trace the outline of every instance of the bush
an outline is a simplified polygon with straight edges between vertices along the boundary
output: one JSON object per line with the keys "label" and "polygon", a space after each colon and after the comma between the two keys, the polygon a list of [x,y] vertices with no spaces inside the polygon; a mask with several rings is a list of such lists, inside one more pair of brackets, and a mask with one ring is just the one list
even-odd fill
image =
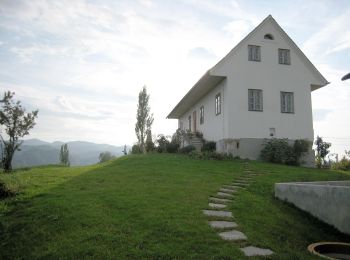
{"label": "bush", "polygon": [[350,158],[350,151],[345,151],[346,157],[345,154],[339,162],[334,162],[332,165],[332,169],[341,170],[347,171],[345,170],[350,170],[350,159],[347,158],[348,157]]}
{"label": "bush", "polygon": [[167,144],[166,147],[166,151],[169,153],[176,153],[178,151],[179,147],[179,145],[175,143],[171,142]]}
{"label": "bush", "polygon": [[295,140],[293,147],[288,143],[288,139],[278,139],[274,138],[274,139],[265,140],[264,147],[261,151],[260,155],[262,160],[274,163],[278,163],[290,165],[300,165],[300,160],[304,154],[308,151],[309,142],[305,140]]}
{"label": "bush", "polygon": [[139,145],[135,144],[132,146],[132,148],[131,153],[134,154],[140,154],[141,153],[141,149]]}
{"label": "bush", "polygon": [[181,153],[188,154],[196,149],[195,148],[193,145],[187,145],[189,146],[182,147],[179,151]]}
{"label": "bush", "polygon": [[212,141],[208,141],[210,142],[205,142],[202,147],[201,150],[203,152],[212,152],[216,150],[216,142]]}
{"label": "bush", "polygon": [[0,199],[2,199],[15,195],[15,193],[9,189],[4,185],[6,184],[0,181]]}

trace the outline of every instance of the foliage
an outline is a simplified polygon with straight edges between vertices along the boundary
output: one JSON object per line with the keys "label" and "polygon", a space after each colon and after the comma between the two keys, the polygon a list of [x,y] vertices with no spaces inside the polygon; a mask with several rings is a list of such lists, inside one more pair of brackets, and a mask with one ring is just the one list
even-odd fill
{"label": "foliage", "polygon": [[150,113],[149,99],[149,95],[147,94],[147,90],[145,85],[142,90],[139,93],[137,109],[137,117],[136,115],[137,121],[135,127],[135,132],[138,140],[138,144],[142,153],[146,153],[145,141],[147,134],[151,131],[151,127],[154,121],[153,114]]}
{"label": "foliage", "polygon": [[134,144],[132,147],[131,152],[133,154],[138,154],[142,153],[140,146],[138,144]]}
{"label": "foliage", "polygon": [[68,145],[67,144],[63,144],[60,149],[59,158],[61,164],[66,166],[70,166],[70,162],[69,155]]}
{"label": "foliage", "polygon": [[331,147],[331,143],[325,142],[321,137],[317,136],[315,143],[316,147],[316,164],[318,168],[321,168],[325,163],[325,159],[326,155],[330,152],[329,149]]}
{"label": "foliage", "polygon": [[151,130],[147,132],[146,143],[146,150],[147,152],[151,152],[154,151],[155,147],[154,143],[152,139],[152,134]]}
{"label": "foliage", "polygon": [[187,145],[187,146],[180,148],[179,151],[181,153],[188,154],[196,149],[195,148],[193,145]]}
{"label": "foliage", "polygon": [[8,188],[6,187],[5,182],[4,184],[1,180],[0,183],[0,199],[2,199],[16,195],[15,194],[15,193]]}
{"label": "foliage", "polygon": [[115,156],[110,153],[112,152],[107,151],[105,152],[100,153],[99,158],[99,162],[101,163],[109,161],[115,158]]}
{"label": "foliage", "polygon": [[193,159],[212,160],[233,160],[233,158],[232,154],[220,153],[213,151],[200,152],[195,150],[189,153],[189,157]]}
{"label": "foliage", "polygon": [[159,135],[158,136],[158,137],[156,141],[157,145],[157,151],[160,153],[166,153],[167,151],[167,147],[169,144],[170,143],[168,139],[165,135],[161,134]]}
{"label": "foliage", "polygon": [[339,170],[343,170],[345,171],[350,170],[350,151],[345,151],[345,154],[340,161],[333,162],[332,165],[332,169]]}
{"label": "foliage", "polygon": [[290,165],[300,165],[301,159],[307,152],[310,144],[307,140],[295,140],[293,146],[289,145],[288,138],[280,139],[274,138],[272,139],[267,139],[263,142],[264,147],[261,151],[260,155],[261,159],[268,162],[285,164]]}
{"label": "foliage", "polygon": [[201,149],[202,152],[212,152],[216,150],[216,142],[212,141],[208,141],[204,143]]}
{"label": "foliage", "polygon": [[3,98],[0,102],[2,106],[0,110],[0,124],[4,131],[7,136],[0,135],[3,147],[2,152],[2,166],[5,172],[10,172],[12,169],[12,159],[16,151],[20,150],[19,148],[23,142],[19,139],[29,134],[29,130],[31,130],[35,125],[35,120],[38,114],[38,110],[27,113],[24,107],[23,108],[20,101],[15,102],[13,98],[15,94],[14,92],[6,91]]}

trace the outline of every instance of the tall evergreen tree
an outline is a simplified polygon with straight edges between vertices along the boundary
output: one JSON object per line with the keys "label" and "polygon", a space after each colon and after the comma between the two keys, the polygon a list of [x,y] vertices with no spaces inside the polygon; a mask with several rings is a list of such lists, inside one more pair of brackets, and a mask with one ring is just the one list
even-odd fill
{"label": "tall evergreen tree", "polygon": [[70,166],[69,154],[68,145],[66,144],[62,144],[64,145],[61,145],[59,157],[60,161],[61,164],[66,166]]}
{"label": "tall evergreen tree", "polygon": [[8,91],[4,93],[4,97],[0,101],[1,106],[0,111],[0,127],[1,125],[0,134],[2,151],[2,166],[5,172],[10,172],[12,169],[12,159],[16,151],[21,149],[20,148],[23,141],[19,139],[29,134],[29,130],[31,130],[35,125],[35,120],[38,114],[38,110],[27,113],[24,107],[23,108],[20,101],[15,102],[13,98],[16,93]]}
{"label": "tall evergreen tree", "polygon": [[151,127],[154,121],[153,114],[150,113],[149,99],[149,95],[147,94],[147,90],[145,85],[141,91],[140,91],[138,99],[137,112],[137,117],[136,115],[137,121],[135,127],[135,132],[138,140],[138,144],[140,148],[140,149],[144,154],[146,151],[145,142],[146,136],[147,138],[147,133],[151,131]]}

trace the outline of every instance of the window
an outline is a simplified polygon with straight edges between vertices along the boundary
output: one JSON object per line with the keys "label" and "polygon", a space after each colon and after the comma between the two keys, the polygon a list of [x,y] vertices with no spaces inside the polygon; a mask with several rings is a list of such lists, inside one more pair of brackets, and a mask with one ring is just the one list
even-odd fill
{"label": "window", "polygon": [[290,59],[290,50],[288,49],[278,49],[279,64],[291,65],[289,64],[291,64]]}
{"label": "window", "polygon": [[248,110],[251,111],[263,111],[263,95],[262,90],[258,89],[248,89]]}
{"label": "window", "polygon": [[251,61],[261,61],[260,48],[260,46],[252,45],[248,45],[248,60]]}
{"label": "window", "polygon": [[292,92],[281,92],[281,112],[284,113],[294,113],[294,93]]}
{"label": "window", "polygon": [[189,116],[188,119],[188,130],[191,131],[191,116]]}
{"label": "window", "polygon": [[265,34],[264,37],[264,39],[273,40],[274,40],[274,39],[273,35],[269,34]]}
{"label": "window", "polygon": [[220,93],[216,95],[215,98],[215,114],[218,115],[221,113],[221,95]]}
{"label": "window", "polygon": [[200,124],[203,124],[204,122],[204,106],[201,106],[200,109]]}

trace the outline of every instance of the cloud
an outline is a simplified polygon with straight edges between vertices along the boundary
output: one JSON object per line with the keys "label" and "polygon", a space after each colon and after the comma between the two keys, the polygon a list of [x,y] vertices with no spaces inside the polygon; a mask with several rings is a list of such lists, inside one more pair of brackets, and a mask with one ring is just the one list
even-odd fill
{"label": "cloud", "polygon": [[188,53],[188,58],[197,59],[207,59],[212,60],[216,58],[215,54],[211,51],[203,47],[198,47],[191,49]]}

